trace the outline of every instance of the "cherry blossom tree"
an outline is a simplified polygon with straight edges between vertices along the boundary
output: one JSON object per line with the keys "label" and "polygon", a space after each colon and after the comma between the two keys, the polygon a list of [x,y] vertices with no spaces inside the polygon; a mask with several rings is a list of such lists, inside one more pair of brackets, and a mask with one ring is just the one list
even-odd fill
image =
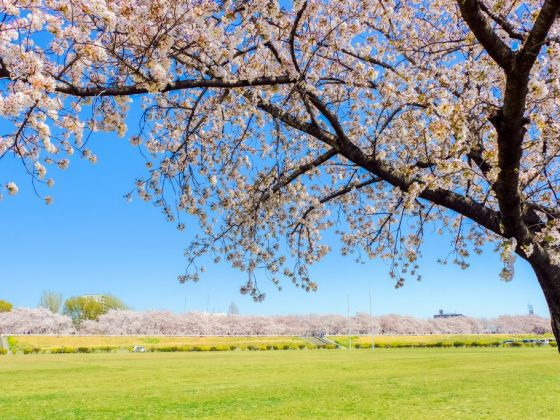
{"label": "cherry blossom tree", "polygon": [[[302,315],[263,316],[247,315],[229,315],[192,312],[178,314],[166,311],[137,312],[126,310],[111,310],[96,321],[87,320],[80,323],[79,333],[121,335],[139,334],[148,335],[269,335],[308,336],[321,333],[332,335],[346,335],[348,331],[348,319],[342,315],[334,314],[320,315],[316,314]],[[501,316],[495,319],[485,320],[464,316],[445,319],[425,320],[403,315],[391,314],[374,318],[374,333],[382,335],[392,335],[463,334],[486,334],[493,333],[516,334],[542,334],[551,332],[549,320],[538,316]],[[350,317],[351,334],[367,335],[371,333],[371,319],[368,314],[360,313]]]}
{"label": "cherry blossom tree", "polygon": [[9,312],[0,313],[0,333],[5,334],[67,334],[75,332],[71,317],[51,312],[48,308],[16,308]]}
{"label": "cherry blossom tree", "polygon": [[[99,316],[98,320],[84,320],[76,327],[69,316],[51,312],[46,308],[17,308],[9,312],[0,313],[0,334],[72,334],[117,335],[148,335],[241,336],[264,335],[295,336],[308,336],[321,333],[332,335],[347,335],[349,320],[352,334],[367,335],[371,333],[371,319],[368,314],[360,313],[349,318],[336,314],[283,315],[278,316],[230,315],[195,312],[177,313],[166,311],[155,311],[139,312],[128,310],[112,310]],[[374,332],[379,335],[476,334],[501,333],[508,334],[542,334],[551,332],[549,319],[537,316],[501,316],[494,319],[484,320],[468,317],[459,317],[446,319],[426,320],[401,315],[392,314],[374,317]]]}
{"label": "cherry blossom tree", "polygon": [[[560,241],[558,199],[560,33],[558,21],[559,0],[387,0],[294,1],[289,10],[272,0],[6,0],[1,3],[0,59],[2,132],[0,155],[13,154],[22,161],[34,184],[54,186],[49,167],[67,168],[74,151],[94,163],[97,158],[84,141],[91,132],[112,131],[129,138],[146,156],[147,175],[138,179],[134,195],[156,204],[180,229],[196,218],[200,232],[187,249],[187,269],[180,281],[199,280],[199,257],[208,253],[217,262],[223,258],[249,276],[241,291],[263,300],[257,280],[268,277],[278,287],[282,277],[309,291],[318,287],[308,276],[308,266],[321,260],[331,249],[320,236],[331,228],[340,235],[343,254],[353,254],[358,261],[378,257],[390,260],[390,273],[399,288],[408,276],[419,277],[417,263],[425,236],[433,232],[452,236],[452,260],[466,268],[469,255],[490,244],[498,248],[504,267],[500,276],[511,280],[516,254],[531,264],[548,302],[553,332],[560,341]],[[130,133],[125,122],[129,109],[143,109],[138,128]],[[16,195],[20,186],[5,178],[5,192]]]}

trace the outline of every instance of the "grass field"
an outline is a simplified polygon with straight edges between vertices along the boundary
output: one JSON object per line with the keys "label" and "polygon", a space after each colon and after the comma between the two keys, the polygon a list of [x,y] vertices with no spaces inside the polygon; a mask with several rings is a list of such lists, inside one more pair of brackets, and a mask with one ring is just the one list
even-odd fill
{"label": "grass field", "polygon": [[52,355],[48,354],[0,356],[0,418],[5,419],[40,418],[94,418],[119,419],[204,417],[209,418],[533,418],[557,418],[560,411],[560,356],[553,348],[481,349],[449,349],[336,350],[200,353],[132,353]]}
{"label": "grass field", "polygon": [[[17,351],[32,348],[48,351],[55,348],[68,347],[73,348],[86,347],[94,349],[106,346],[123,349],[129,349],[135,345],[143,345],[148,349],[174,346],[199,347],[209,349],[213,346],[234,346],[241,349],[245,349],[249,346],[261,347],[274,346],[281,348],[285,345],[295,348],[301,345],[312,346],[299,337],[287,336],[232,336],[182,337],[160,336],[155,337],[121,336],[53,336],[22,335],[10,337],[11,348]],[[505,340],[521,340],[527,338],[553,338],[552,335],[543,336],[521,335],[484,334],[479,335],[438,335],[416,336],[375,336],[375,345],[381,347],[388,345],[392,346],[412,344],[414,345],[439,343],[451,345],[458,342],[468,345],[473,342],[481,344],[500,343]],[[353,336],[352,345],[371,345],[371,336]],[[328,338],[346,347],[349,341],[347,336],[334,336]]]}
{"label": "grass field", "polygon": [[[434,335],[406,336],[390,336],[386,335],[380,336],[375,336],[375,345],[382,347],[387,344],[393,346],[397,344],[407,345],[408,344],[416,345],[421,344],[431,344],[440,343],[452,345],[457,342],[467,343],[471,343],[475,342],[483,344],[500,343],[506,340],[541,339],[554,339],[553,334],[542,335],[522,334],[524,335],[506,334],[482,334],[472,335],[432,334]],[[359,344],[371,345],[372,341],[372,336],[352,336],[352,345]],[[349,340],[347,336],[332,336],[328,338],[346,347],[348,346]]]}

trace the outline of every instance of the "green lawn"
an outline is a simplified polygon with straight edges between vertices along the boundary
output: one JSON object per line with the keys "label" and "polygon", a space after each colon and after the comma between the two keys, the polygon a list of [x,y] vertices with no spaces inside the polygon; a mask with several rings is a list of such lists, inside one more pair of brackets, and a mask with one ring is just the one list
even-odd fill
{"label": "green lawn", "polygon": [[[552,334],[539,335],[531,334],[474,334],[470,335],[440,334],[433,334],[431,335],[398,335],[394,336],[388,335],[378,335],[374,337],[375,345],[381,347],[387,345],[391,346],[400,345],[422,345],[439,343],[451,345],[458,342],[467,344],[475,342],[482,344],[501,343],[505,340],[521,341],[524,339],[546,339],[555,340]],[[371,346],[372,338],[370,335],[352,336],[352,346],[358,344]],[[348,336],[330,336],[329,339],[347,347],[349,343]]]}
{"label": "green lawn", "polygon": [[450,349],[330,350],[203,353],[135,353],[49,355],[0,355],[0,415],[1,419],[44,418],[167,418],[203,417],[214,418],[467,418],[557,418],[560,411],[560,355],[553,348],[479,349]]}

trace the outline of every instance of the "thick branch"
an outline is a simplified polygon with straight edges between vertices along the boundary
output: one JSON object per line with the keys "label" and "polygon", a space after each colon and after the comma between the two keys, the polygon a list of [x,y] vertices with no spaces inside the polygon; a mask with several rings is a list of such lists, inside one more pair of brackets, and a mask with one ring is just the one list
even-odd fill
{"label": "thick branch", "polygon": [[508,74],[504,96],[503,107],[491,120],[498,134],[498,163],[500,170],[495,187],[496,194],[499,204],[506,237],[516,237],[521,244],[532,242],[530,230],[524,221],[523,212],[521,205],[521,194],[519,190],[519,180],[520,164],[522,156],[522,145],[526,132],[525,126],[528,121],[525,117],[526,103],[530,73],[548,33],[557,15],[560,4],[560,0],[546,0],[522,49],[516,56],[514,66]]}
{"label": "thick branch", "polygon": [[495,22],[507,33],[510,38],[520,40],[524,40],[524,34],[521,32],[516,30],[514,26],[508,21],[506,17],[498,15],[491,10],[483,1],[479,1],[479,5],[482,11],[483,11]]}
{"label": "thick branch", "polygon": [[528,74],[533,66],[551,28],[558,15],[560,4],[560,0],[546,0],[544,3],[532,29],[531,30],[523,47],[516,57],[516,70],[522,74]]}
{"label": "thick branch", "polygon": [[484,15],[480,7],[478,0],[457,0],[462,16],[470,29],[487,52],[498,65],[508,72],[511,69],[514,55],[512,51],[499,36],[495,33],[487,19]]}
{"label": "thick branch", "polygon": [[[383,162],[365,155],[360,149],[345,138],[341,138],[317,126],[302,120],[269,103],[260,100],[257,107],[291,127],[310,135],[332,147],[349,160],[390,184],[404,191],[408,191],[413,181],[399,173],[394,169]],[[494,233],[500,234],[499,219],[496,212],[469,198],[448,190],[437,188],[425,188],[419,196],[435,204],[464,215]],[[339,130],[343,129],[338,125]]]}
{"label": "thick branch", "polygon": [[[322,204],[326,203],[344,195],[349,193],[354,190],[357,190],[378,182],[382,179],[374,177],[362,182],[358,181],[351,183],[345,187],[331,193],[324,197],[323,197],[318,201]],[[304,213],[301,218],[302,220],[306,219],[310,212],[314,210],[317,206],[310,206]]]}
{"label": "thick branch", "polygon": [[319,166],[338,154],[333,148],[312,161],[306,164],[302,165],[295,170],[290,173],[290,175],[283,179],[281,178],[278,183],[273,186],[272,191],[275,192],[279,191],[280,189],[294,181],[297,178],[310,170]]}
{"label": "thick branch", "polygon": [[[295,83],[297,81],[287,76],[279,76],[275,77],[264,77],[251,80],[243,79],[231,81],[216,79],[180,80],[168,84],[157,92],[165,92],[197,88],[236,88],[256,86],[266,86]],[[85,88],[69,85],[59,85],[56,89],[57,92],[80,97],[107,96],[126,96],[138,94],[144,94],[149,92],[147,88],[136,86],[108,87],[99,87]]]}
{"label": "thick branch", "polygon": [[291,56],[293,64],[297,72],[300,73],[300,68],[297,59],[295,51],[295,39],[298,27],[302,17],[307,7],[307,1],[305,1],[302,7],[298,12],[293,26],[291,30],[289,39],[290,51]]}

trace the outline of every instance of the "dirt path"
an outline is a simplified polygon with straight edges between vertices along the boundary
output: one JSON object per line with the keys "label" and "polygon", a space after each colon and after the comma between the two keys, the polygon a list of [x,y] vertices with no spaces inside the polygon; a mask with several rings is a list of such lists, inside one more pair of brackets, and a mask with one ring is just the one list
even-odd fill
{"label": "dirt path", "polygon": [[8,341],[6,336],[2,335],[0,337],[0,347],[4,349],[8,350],[8,354],[10,354]]}

